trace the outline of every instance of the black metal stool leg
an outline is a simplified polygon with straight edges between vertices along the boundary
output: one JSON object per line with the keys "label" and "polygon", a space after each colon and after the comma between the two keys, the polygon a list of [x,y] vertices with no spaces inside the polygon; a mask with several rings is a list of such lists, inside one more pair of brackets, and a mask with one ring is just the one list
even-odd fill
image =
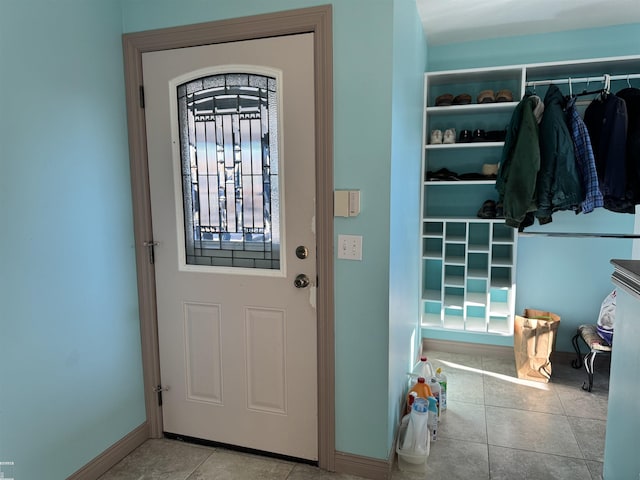
{"label": "black metal stool leg", "polygon": [[592,391],[594,371],[593,367],[595,358],[597,351],[592,350],[584,357],[585,368],[588,374],[588,387],[584,383],[582,387],[586,391],[590,392]]}
{"label": "black metal stool leg", "polygon": [[582,360],[582,355],[580,349],[579,340],[580,336],[580,332],[578,332],[572,339],[572,343],[576,352],[577,358],[577,359],[572,361],[571,364],[574,369],[578,369],[581,368],[583,359]]}

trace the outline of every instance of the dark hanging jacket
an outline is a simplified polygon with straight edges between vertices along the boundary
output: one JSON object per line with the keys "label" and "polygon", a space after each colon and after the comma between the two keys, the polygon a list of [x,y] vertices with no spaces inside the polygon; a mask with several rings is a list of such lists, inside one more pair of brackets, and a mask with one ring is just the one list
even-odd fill
{"label": "dark hanging jacket", "polygon": [[508,126],[499,169],[496,182],[496,188],[499,194],[499,203],[502,203],[506,224],[515,228],[520,228],[527,213],[536,210],[535,201],[536,178],[540,164],[540,151],[538,141],[538,120],[536,113],[540,116],[543,106],[540,98],[536,96],[527,96],[515,108]]}
{"label": "dark hanging jacket", "polygon": [[538,173],[536,194],[538,209],[535,214],[540,224],[545,224],[552,221],[552,212],[560,210],[577,210],[583,200],[583,190],[577,169],[572,138],[568,129],[564,109],[564,96],[556,85],[550,85],[544,100],[545,109],[540,128],[540,148],[541,158],[540,169]]}
{"label": "dark hanging jacket", "polygon": [[624,100],[626,105],[627,112],[628,124],[626,147],[626,175],[627,195],[634,205],[640,204],[640,89],[631,87],[618,91],[616,96]]}
{"label": "dark hanging jacket", "polygon": [[600,182],[600,188],[605,200],[605,208],[612,211],[633,213],[633,206],[627,195],[626,148],[627,130],[627,111],[625,101],[615,95],[610,94],[602,98],[592,101],[585,111],[584,121],[588,129],[591,140]]}

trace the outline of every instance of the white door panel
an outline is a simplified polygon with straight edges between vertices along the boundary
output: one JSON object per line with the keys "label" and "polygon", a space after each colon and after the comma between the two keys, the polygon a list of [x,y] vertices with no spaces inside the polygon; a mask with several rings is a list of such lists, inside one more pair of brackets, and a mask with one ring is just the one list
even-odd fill
{"label": "white door panel", "polygon": [[[314,216],[315,169],[313,55],[313,34],[299,35],[188,48],[143,54],[146,127],[154,238],[156,242],[155,261],[161,376],[163,385],[170,387],[163,395],[164,431],[303,458],[317,460],[317,371],[315,289],[316,265]],[[278,81],[277,94],[280,103],[277,142],[270,148],[270,155],[278,158],[278,186],[280,215],[272,221],[280,227],[280,247],[274,243],[274,253],[279,249],[281,259],[277,269],[191,265],[187,260],[183,207],[183,184],[176,87],[183,82],[218,73],[240,73],[271,72]],[[294,288],[294,279],[302,272],[312,280],[310,287]],[[301,260],[294,254],[298,245],[308,246],[309,257]],[[221,208],[218,199],[202,207],[199,201],[198,221],[205,208]],[[252,251],[232,252],[239,265]],[[187,194],[200,199],[202,189]],[[227,238],[214,228],[213,238]],[[234,182],[227,168],[227,186]],[[217,145],[222,153],[221,140],[206,143]],[[244,210],[230,211],[230,217]]]}

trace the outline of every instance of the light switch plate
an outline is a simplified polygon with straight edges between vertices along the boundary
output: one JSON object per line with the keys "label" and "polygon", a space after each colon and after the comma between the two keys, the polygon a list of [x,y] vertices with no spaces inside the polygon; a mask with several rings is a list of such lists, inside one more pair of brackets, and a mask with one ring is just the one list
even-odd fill
{"label": "light switch plate", "polygon": [[358,235],[338,235],[338,259],[357,260],[362,261],[362,236]]}
{"label": "light switch plate", "polygon": [[339,217],[349,217],[358,216],[360,212],[360,190],[336,190],[334,193],[334,216]]}

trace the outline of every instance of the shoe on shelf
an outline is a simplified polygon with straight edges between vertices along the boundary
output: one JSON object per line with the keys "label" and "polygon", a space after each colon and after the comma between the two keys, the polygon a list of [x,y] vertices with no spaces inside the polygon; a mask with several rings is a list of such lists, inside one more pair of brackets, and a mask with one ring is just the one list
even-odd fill
{"label": "shoe on shelf", "polygon": [[466,93],[462,93],[454,97],[452,101],[453,105],[465,105],[470,104],[472,100],[471,95],[470,95]]}
{"label": "shoe on shelf", "polygon": [[431,134],[430,143],[433,144],[442,144],[443,140],[442,130],[437,129],[436,130],[432,130]]}
{"label": "shoe on shelf", "polygon": [[506,137],[506,130],[494,130],[490,131],[486,131],[486,137],[485,139],[490,142],[498,142],[505,141]]}
{"label": "shoe on shelf", "polygon": [[482,205],[480,209],[478,210],[477,215],[479,218],[488,219],[496,218],[497,213],[496,206],[496,202],[493,200],[486,200]]}
{"label": "shoe on shelf", "polygon": [[482,142],[486,141],[486,134],[485,130],[481,129],[477,129],[473,131],[472,140],[474,142]]}
{"label": "shoe on shelf", "polygon": [[487,176],[491,175],[495,176],[498,172],[499,165],[500,164],[497,163],[493,164],[483,164],[482,169],[482,174]]}
{"label": "shoe on shelf", "polygon": [[458,143],[467,143],[471,142],[472,138],[472,134],[471,130],[465,129],[466,130],[461,130],[458,141],[460,142]]}
{"label": "shoe on shelf", "polygon": [[496,101],[493,90],[487,89],[489,90],[484,90],[480,92],[477,98],[477,103],[479,104],[488,103],[492,103]]}
{"label": "shoe on shelf", "polygon": [[459,179],[457,173],[449,170],[445,168],[442,168],[436,171],[426,171],[426,179],[430,181],[458,181]]}
{"label": "shoe on shelf", "polygon": [[452,104],[454,97],[453,95],[449,93],[444,93],[446,94],[439,95],[435,100],[435,105],[438,106],[449,106]]}
{"label": "shoe on shelf", "polygon": [[443,143],[446,144],[454,144],[456,141],[456,133],[455,129],[446,129],[443,136]]}
{"label": "shoe on shelf", "polygon": [[511,91],[507,89],[499,90],[496,96],[496,101],[499,102],[512,102],[513,100],[513,95]]}

